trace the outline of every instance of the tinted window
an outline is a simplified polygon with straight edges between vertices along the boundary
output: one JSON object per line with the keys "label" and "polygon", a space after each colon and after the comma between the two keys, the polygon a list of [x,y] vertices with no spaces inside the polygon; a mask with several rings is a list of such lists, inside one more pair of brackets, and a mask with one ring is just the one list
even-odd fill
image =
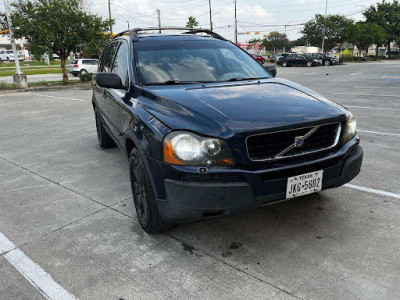
{"label": "tinted window", "polygon": [[114,55],[117,47],[119,43],[117,42],[113,42],[107,46],[102,55],[101,71],[104,72],[111,72],[113,61]]}
{"label": "tinted window", "polygon": [[79,62],[76,60],[72,60],[71,59],[70,64],[76,64]]}
{"label": "tinted window", "polygon": [[222,81],[226,81],[233,78],[241,79],[250,78],[266,78],[270,77],[269,73],[256,61],[244,51],[230,43],[218,40],[178,40],[168,41],[164,40],[162,41],[145,41],[135,44],[135,50],[137,61],[137,67],[141,83],[148,84],[160,84],[168,80],[213,82]]}
{"label": "tinted window", "polygon": [[128,79],[129,81],[128,74],[128,44],[125,42],[121,42],[120,46],[116,55],[112,72],[118,74],[121,78],[121,79],[124,84],[128,84]]}
{"label": "tinted window", "polygon": [[96,65],[99,63],[95,60],[83,60],[82,63],[88,65]]}
{"label": "tinted window", "polygon": [[296,58],[295,57],[295,55],[288,55],[287,58],[292,59]]}
{"label": "tinted window", "polygon": [[304,59],[306,58],[302,55],[297,55],[297,59],[302,60],[300,59]]}

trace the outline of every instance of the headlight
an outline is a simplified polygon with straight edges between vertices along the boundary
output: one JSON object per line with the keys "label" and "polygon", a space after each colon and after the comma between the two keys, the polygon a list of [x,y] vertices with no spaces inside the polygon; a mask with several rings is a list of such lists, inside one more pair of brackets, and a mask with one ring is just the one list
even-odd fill
{"label": "headlight", "polygon": [[171,164],[184,165],[204,165],[208,166],[215,165],[232,165],[234,164],[232,156],[226,143],[221,140],[213,138],[202,137],[190,132],[176,131],[177,132],[172,132],[165,137],[163,143],[164,157],[164,161]]}
{"label": "headlight", "polygon": [[350,111],[349,113],[346,126],[346,130],[344,136],[344,143],[346,143],[352,139],[353,139],[357,132],[356,131],[356,119],[352,113]]}

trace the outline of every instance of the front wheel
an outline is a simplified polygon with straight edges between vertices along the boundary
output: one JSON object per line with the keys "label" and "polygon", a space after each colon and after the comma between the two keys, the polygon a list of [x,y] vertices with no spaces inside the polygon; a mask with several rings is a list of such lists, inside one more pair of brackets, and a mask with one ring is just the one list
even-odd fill
{"label": "front wheel", "polygon": [[282,67],[287,67],[288,65],[288,63],[287,62],[283,62],[282,65]]}
{"label": "front wheel", "polygon": [[312,67],[313,65],[313,63],[309,61],[309,63],[308,61],[306,65],[308,66],[306,67]]}
{"label": "front wheel", "polygon": [[172,224],[165,222],[161,217],[158,211],[155,195],[148,175],[141,157],[137,149],[133,148],[130,154],[130,173],[132,193],[138,220],[141,226],[147,233],[152,234],[158,233],[168,229],[172,226]]}
{"label": "front wheel", "polygon": [[326,60],[324,64],[326,65],[324,66],[329,66],[330,65],[330,61],[328,60]]}

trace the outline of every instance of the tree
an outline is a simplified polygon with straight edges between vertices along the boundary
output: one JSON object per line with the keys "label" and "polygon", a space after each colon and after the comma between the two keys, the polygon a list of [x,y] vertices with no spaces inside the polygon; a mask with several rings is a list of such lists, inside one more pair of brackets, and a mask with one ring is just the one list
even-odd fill
{"label": "tree", "polygon": [[278,49],[282,49],[287,45],[289,44],[289,40],[287,38],[286,34],[273,31],[275,32],[270,32],[267,37],[267,42],[264,44],[268,45],[268,46],[273,53],[276,53]]}
{"label": "tree", "polygon": [[325,21],[324,16],[320,14],[316,14],[314,18],[305,24],[303,30],[301,31],[303,34],[305,39],[311,44],[315,46],[321,44],[323,38],[324,26],[326,26],[325,35],[325,49],[321,49],[325,52],[335,47],[337,44],[345,42],[347,38],[350,26],[353,24],[353,20],[349,19],[344,16],[338,15],[328,15]]}
{"label": "tree", "polygon": [[262,40],[257,38],[253,38],[247,42],[247,50],[252,50],[256,53],[259,54],[262,48],[261,46],[262,44]]}
{"label": "tree", "polygon": [[[102,34],[108,30],[109,22],[96,15],[87,12],[80,9],[80,0],[38,0],[34,1],[24,0],[19,0],[12,4],[12,20],[16,38],[26,38],[30,48],[35,50],[36,53],[41,52],[53,53],[60,56],[63,78],[62,80],[64,84],[68,84],[68,77],[66,67],[66,63],[69,53],[74,50],[78,45],[97,45],[104,44],[109,38],[109,36]],[[4,15],[2,21],[4,25]]]}
{"label": "tree", "polygon": [[385,32],[383,28],[375,24],[371,23],[362,22],[358,22],[350,27],[348,42],[352,43],[357,46],[358,49],[362,51],[366,51],[366,55],[368,55],[368,49],[372,44],[376,43],[378,51],[378,46],[382,44],[385,39]]}
{"label": "tree", "polygon": [[386,43],[388,50],[388,54],[390,57],[390,43],[396,40],[400,40],[400,6],[398,1],[394,0],[392,4],[383,0],[382,2],[377,4],[376,6],[372,6],[363,13],[367,21],[367,22],[376,24],[380,26],[385,30],[386,34]]}
{"label": "tree", "polygon": [[199,24],[195,17],[191,16],[188,19],[188,21],[186,25],[187,28],[194,28],[199,26]]}

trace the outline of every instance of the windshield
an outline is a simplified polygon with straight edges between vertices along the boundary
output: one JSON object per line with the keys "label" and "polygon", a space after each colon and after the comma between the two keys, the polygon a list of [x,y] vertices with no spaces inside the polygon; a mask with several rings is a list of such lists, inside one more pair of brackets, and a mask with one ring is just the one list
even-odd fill
{"label": "windshield", "polygon": [[11,51],[5,51],[9,54],[13,54],[15,52]]}
{"label": "windshield", "polygon": [[135,44],[135,49],[137,61],[137,68],[140,82],[147,85],[158,84],[186,83],[197,82],[213,82],[230,81],[267,78],[271,77],[267,71],[255,60],[242,50],[230,43],[219,40],[187,40],[183,41],[171,40],[159,40],[157,41],[142,41]]}

